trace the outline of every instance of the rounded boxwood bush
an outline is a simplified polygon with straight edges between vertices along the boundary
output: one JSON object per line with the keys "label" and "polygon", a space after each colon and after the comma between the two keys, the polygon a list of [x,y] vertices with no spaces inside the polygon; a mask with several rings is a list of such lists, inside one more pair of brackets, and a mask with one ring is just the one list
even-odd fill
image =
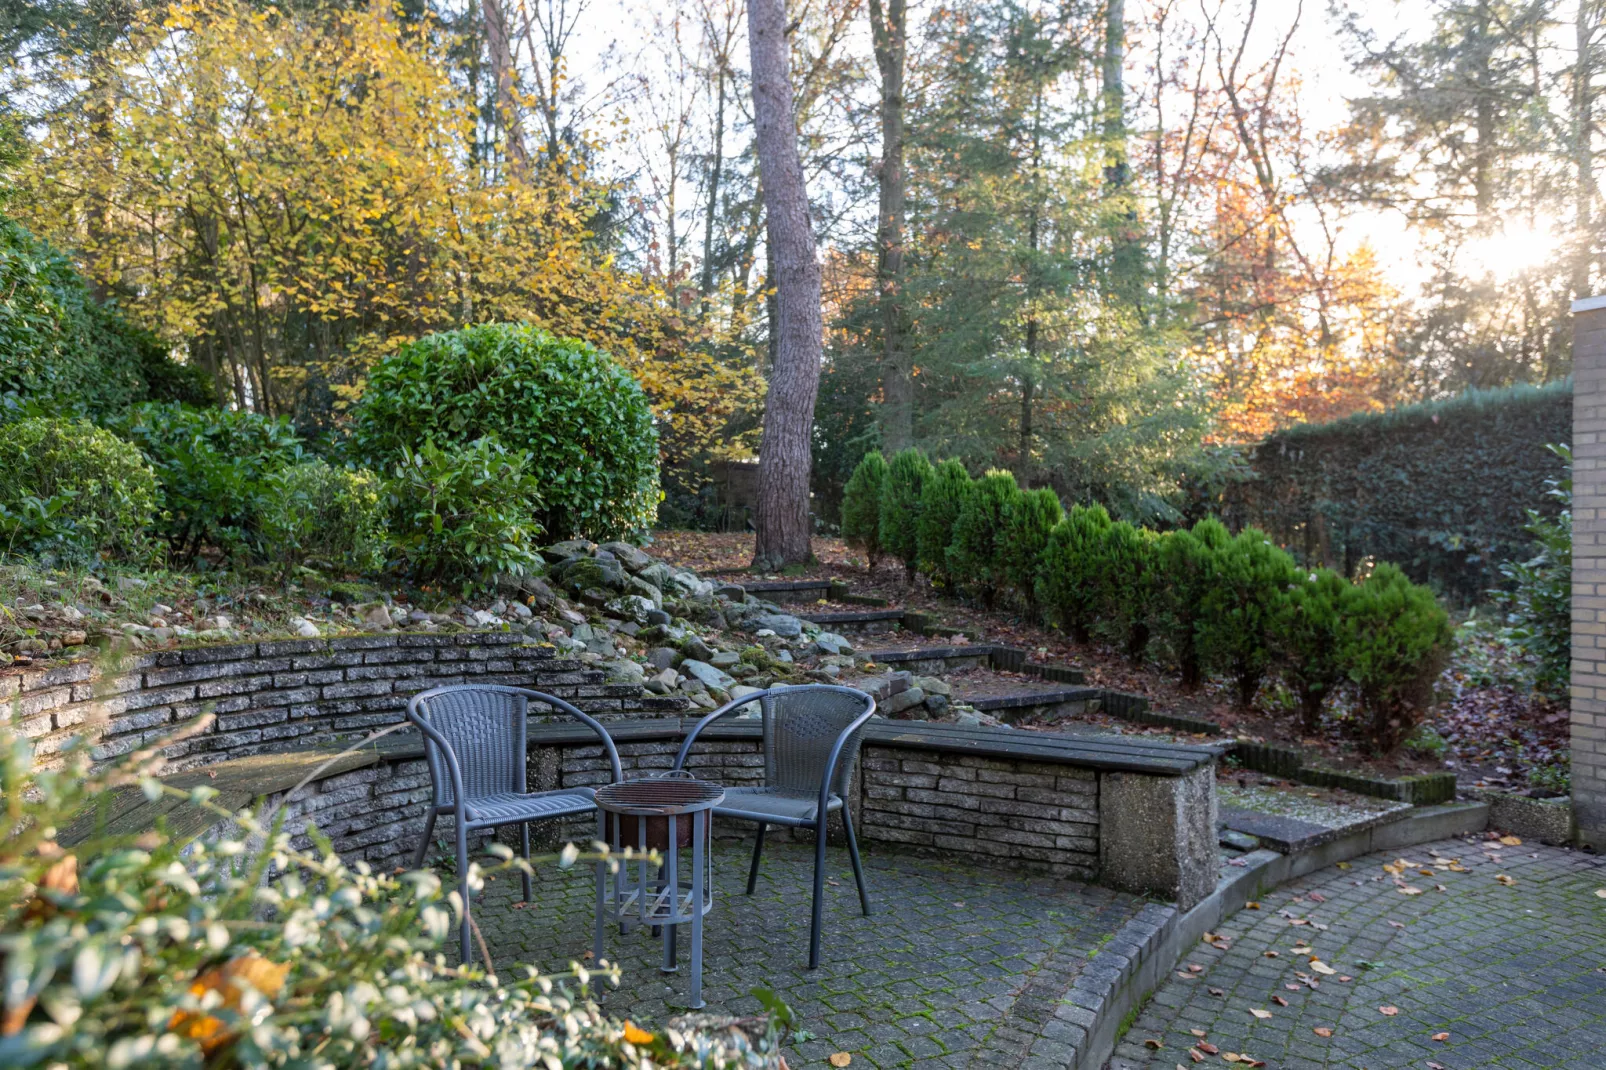
{"label": "rounded boxwood bush", "polygon": [[1344,577],[1331,569],[1321,568],[1296,580],[1285,593],[1278,609],[1272,635],[1284,682],[1293,690],[1299,701],[1301,729],[1307,736],[1320,732],[1324,702],[1346,676],[1341,651],[1343,601],[1351,585]]}
{"label": "rounded boxwood bush", "polygon": [[1273,659],[1273,636],[1275,621],[1285,595],[1298,576],[1294,560],[1259,530],[1250,526],[1223,545],[1216,556],[1210,583],[1200,602],[1201,615],[1197,623],[1198,652],[1205,663],[1229,674],[1236,685],[1239,707],[1248,710]]}
{"label": "rounded boxwood bush", "polygon": [[320,459],[287,467],[269,475],[262,516],[263,544],[268,556],[286,565],[312,563],[346,572],[368,573],[383,565],[386,540],[382,479],[372,471],[337,468]]}
{"label": "rounded boxwood bush", "polygon": [[1413,584],[1395,565],[1381,564],[1364,582],[1345,589],[1341,601],[1340,652],[1348,676],[1358,686],[1362,709],[1354,727],[1358,736],[1376,752],[1387,753],[1398,747],[1426,717],[1431,708],[1435,682],[1448,658],[1454,636],[1447,615],[1428,588]]}
{"label": "rounded boxwood bush", "polygon": [[585,537],[599,540],[630,537],[652,524],[660,497],[657,461],[658,437],[649,403],[637,381],[604,353],[582,341],[558,338],[526,324],[484,324],[420,338],[377,364],[353,413],[353,446],[367,464],[384,471],[394,466],[405,450],[419,450],[427,440],[446,450],[492,435],[509,450],[531,455],[530,474],[543,492],[536,517],[551,538]]}
{"label": "rounded boxwood bush", "polygon": [[4,523],[11,549],[40,552],[51,548],[88,553],[129,553],[144,547],[144,529],[152,522],[157,500],[157,479],[137,448],[87,421],[35,417],[0,427],[0,522]]}

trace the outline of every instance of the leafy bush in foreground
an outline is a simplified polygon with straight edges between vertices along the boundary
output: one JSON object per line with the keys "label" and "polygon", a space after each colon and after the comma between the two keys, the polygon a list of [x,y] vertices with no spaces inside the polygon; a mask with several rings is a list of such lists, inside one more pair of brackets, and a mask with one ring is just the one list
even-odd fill
{"label": "leafy bush in foreground", "polygon": [[864,551],[869,569],[874,570],[882,553],[880,537],[880,515],[882,493],[888,470],[887,463],[879,451],[871,451],[864,455],[844,488],[842,507],[842,535],[847,543]]}
{"label": "leafy bush in foreground", "polygon": [[528,468],[543,494],[525,505],[552,537],[625,538],[650,527],[659,501],[658,436],[650,404],[637,381],[603,352],[579,340],[558,338],[526,324],[485,324],[423,337],[377,364],[353,413],[353,442],[358,455],[374,467],[389,469],[406,450],[419,451],[428,439],[445,449],[492,435],[510,450],[529,454]]}
{"label": "leafy bush in foreground", "polygon": [[382,480],[371,471],[336,468],[321,459],[287,467],[269,476],[262,521],[265,551],[284,565],[311,563],[345,572],[367,573],[383,565],[386,543]]}
{"label": "leafy bush in foreground", "polygon": [[[444,896],[440,879],[429,870],[397,876],[374,874],[363,861],[347,866],[313,830],[317,851],[301,852],[273,822],[213,807],[210,786],[182,792],[158,782],[152,751],[137,752],[108,770],[91,770],[85,745],[70,753],[61,772],[35,772],[31,748],[7,719],[0,719],[0,788],[7,806],[8,836],[0,841],[0,940],[6,971],[0,1064],[15,1067],[239,1066],[519,1067],[773,1067],[780,1049],[774,1026],[754,1037],[740,1030],[653,1032],[607,1018],[590,999],[589,983],[619,977],[611,966],[548,976],[507,962],[501,976],[448,964],[447,937],[456,931],[456,892]],[[181,841],[156,828],[135,837],[93,835],[69,849],[54,837],[75,815],[121,789],[215,809],[222,833],[215,839]],[[500,872],[528,866],[502,847]],[[475,863],[470,886],[483,887],[484,875]],[[571,848],[558,864],[576,860]]]}
{"label": "leafy bush in foreground", "polygon": [[138,450],[113,434],[82,420],[31,418],[0,427],[0,552],[55,553],[71,557],[92,557],[97,553],[130,553],[144,547],[144,529],[151,523],[156,503],[156,478]]}
{"label": "leafy bush in foreground", "polygon": [[883,550],[904,563],[907,582],[913,583],[919,564],[919,522],[921,501],[926,483],[935,469],[922,451],[912,447],[896,453],[889,464],[880,502],[880,540]]}
{"label": "leafy bush in foreground", "polygon": [[492,438],[482,438],[464,447],[444,449],[428,441],[416,452],[406,448],[388,487],[392,538],[404,568],[421,582],[444,583],[467,589],[492,583],[497,575],[518,576],[538,571],[543,561],[538,551],[542,530],[532,511],[539,506],[541,491],[526,453],[509,451]]}

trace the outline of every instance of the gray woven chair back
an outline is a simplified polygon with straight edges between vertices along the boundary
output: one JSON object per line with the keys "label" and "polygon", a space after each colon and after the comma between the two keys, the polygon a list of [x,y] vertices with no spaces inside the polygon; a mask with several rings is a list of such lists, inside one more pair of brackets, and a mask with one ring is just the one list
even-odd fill
{"label": "gray woven chair back", "polygon": [[[468,800],[506,792],[527,791],[527,698],[522,694],[475,689],[444,692],[419,703],[419,713],[447,739],[458,760]],[[426,754],[435,787],[437,807],[454,803],[451,781],[444,758],[437,746],[426,738]]]}
{"label": "gray woven chair back", "polygon": [[[762,709],[766,783],[770,788],[790,793],[817,795],[831,750],[839,734],[866,711],[866,697],[845,691],[801,687],[772,693],[759,701]],[[863,726],[848,739],[839,757],[830,791],[843,796],[856,768]]]}

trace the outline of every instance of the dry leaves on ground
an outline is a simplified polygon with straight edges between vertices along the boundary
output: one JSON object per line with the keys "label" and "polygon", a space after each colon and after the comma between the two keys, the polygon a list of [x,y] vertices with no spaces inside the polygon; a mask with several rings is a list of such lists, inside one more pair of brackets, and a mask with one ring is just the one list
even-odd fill
{"label": "dry leaves on ground", "polygon": [[1379,1007],[1379,1012],[1386,1016],[1396,1016],[1399,1012],[1397,1007],[1387,1005]]}
{"label": "dry leaves on ground", "polygon": [[829,1061],[832,1066],[840,1068],[849,1066],[852,1061],[852,1056],[846,1052],[836,1052],[829,1056]]}
{"label": "dry leaves on ground", "polygon": [[1324,1038],[1330,1038],[1333,1034],[1333,1030],[1329,1027],[1314,1027],[1313,1032],[1317,1035]]}

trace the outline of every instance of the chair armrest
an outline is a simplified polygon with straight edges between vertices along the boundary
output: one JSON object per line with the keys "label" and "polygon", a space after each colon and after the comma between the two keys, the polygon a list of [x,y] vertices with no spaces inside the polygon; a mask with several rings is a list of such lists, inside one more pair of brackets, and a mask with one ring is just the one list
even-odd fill
{"label": "chair armrest", "polygon": [[[418,707],[424,695],[418,695],[408,702],[406,716],[425,736],[427,740],[439,749],[444,759],[452,791],[454,815],[459,824],[466,820],[467,810],[462,774],[455,752],[446,738],[420,714]],[[439,805],[438,787],[432,805]]]}
{"label": "chair armrest", "polygon": [[672,769],[677,770],[682,769],[691,747],[697,737],[707,726],[744,705],[766,699],[771,693],[768,688],[731,701],[706,715],[694,726],[684,741],[678,753]]}

